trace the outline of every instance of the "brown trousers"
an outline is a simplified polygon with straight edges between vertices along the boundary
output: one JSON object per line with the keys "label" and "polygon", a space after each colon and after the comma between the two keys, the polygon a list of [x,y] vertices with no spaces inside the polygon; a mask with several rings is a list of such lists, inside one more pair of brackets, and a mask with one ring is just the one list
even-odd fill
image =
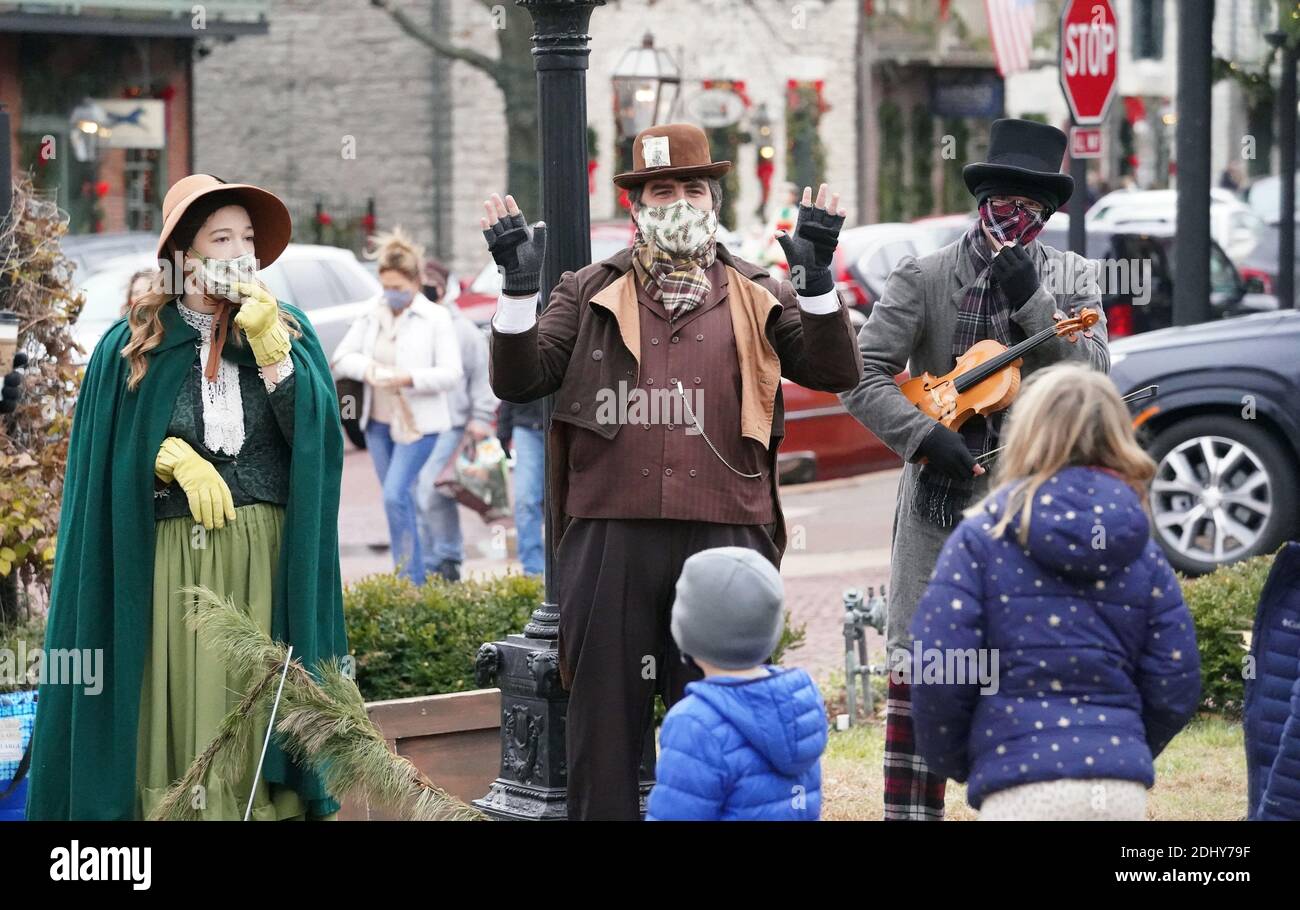
{"label": "brown trousers", "polygon": [[560,659],[572,676],[566,724],[567,802],[569,820],[635,820],[639,818],[639,772],[646,736],[652,735],[654,694],[661,694],[669,708],[683,697],[686,684],[701,677],[697,668],[683,663],[669,629],[676,582],[687,557],[702,550],[726,545],[753,548],[779,566],[778,551],[766,527],[661,519],[574,519],[566,528],[557,552],[560,618]]}

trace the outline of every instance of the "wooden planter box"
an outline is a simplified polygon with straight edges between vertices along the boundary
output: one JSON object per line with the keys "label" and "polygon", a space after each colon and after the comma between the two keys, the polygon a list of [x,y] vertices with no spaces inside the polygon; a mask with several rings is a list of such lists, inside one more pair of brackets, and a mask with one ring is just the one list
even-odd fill
{"label": "wooden planter box", "polygon": [[[457,693],[367,703],[368,714],[393,749],[411,762],[437,785],[467,803],[485,795],[500,771],[500,689],[493,688]],[[359,799],[344,800],[339,816],[341,820],[391,820],[394,816]]]}

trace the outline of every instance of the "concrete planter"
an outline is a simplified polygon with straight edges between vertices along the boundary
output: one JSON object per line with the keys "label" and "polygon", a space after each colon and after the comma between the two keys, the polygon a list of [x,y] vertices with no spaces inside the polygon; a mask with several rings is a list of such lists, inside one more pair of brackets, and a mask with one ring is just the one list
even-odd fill
{"label": "concrete planter", "polygon": [[[457,693],[367,703],[368,715],[397,753],[409,760],[436,784],[466,803],[483,796],[500,772],[500,689],[493,688]],[[343,820],[391,820],[395,816],[356,798],[344,800],[339,816]]]}

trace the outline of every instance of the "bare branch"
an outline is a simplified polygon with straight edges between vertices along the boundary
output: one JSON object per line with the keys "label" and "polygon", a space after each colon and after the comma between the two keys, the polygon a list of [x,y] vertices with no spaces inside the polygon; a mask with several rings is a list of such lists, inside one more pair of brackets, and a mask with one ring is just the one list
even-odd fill
{"label": "bare branch", "polygon": [[455,44],[433,30],[424,27],[411,18],[405,11],[397,7],[389,0],[370,0],[371,5],[385,11],[405,33],[434,51],[444,56],[467,63],[479,69],[500,85],[499,61],[482,53]]}

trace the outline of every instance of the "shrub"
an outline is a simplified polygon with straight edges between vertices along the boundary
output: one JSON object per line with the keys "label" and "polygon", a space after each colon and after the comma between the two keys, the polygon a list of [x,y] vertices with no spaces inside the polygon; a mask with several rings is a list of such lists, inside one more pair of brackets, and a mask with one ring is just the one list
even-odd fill
{"label": "shrub", "polygon": [[44,646],[46,616],[42,613],[34,613],[30,618],[12,623],[0,623],[0,693],[36,688],[36,682],[26,677],[35,654]]}
{"label": "shrub", "polygon": [[[344,609],[351,652],[356,662],[356,683],[366,700],[381,700],[466,691],[476,688],[473,666],[479,645],[521,632],[545,592],[540,579],[515,574],[451,583],[435,578],[418,587],[403,577],[390,573],[370,576],[344,588]],[[772,663],[779,663],[783,653],[805,642],[805,626],[791,627],[789,612]]]}
{"label": "shrub", "polygon": [[465,691],[475,689],[474,664],[479,645],[522,631],[530,615],[543,598],[542,580],[516,574],[452,583],[435,578],[418,587],[405,578],[390,573],[371,576],[348,586],[344,592],[344,608],[351,651],[356,661],[356,682],[366,700],[381,700]]}
{"label": "shrub", "polygon": [[1181,580],[1184,597],[1194,619],[1202,672],[1202,706],[1207,710],[1233,716],[1241,715],[1244,696],[1243,661],[1246,655],[1247,634],[1251,631],[1258,602],[1274,557],[1267,554],[1222,567],[1211,573],[1197,578]]}

